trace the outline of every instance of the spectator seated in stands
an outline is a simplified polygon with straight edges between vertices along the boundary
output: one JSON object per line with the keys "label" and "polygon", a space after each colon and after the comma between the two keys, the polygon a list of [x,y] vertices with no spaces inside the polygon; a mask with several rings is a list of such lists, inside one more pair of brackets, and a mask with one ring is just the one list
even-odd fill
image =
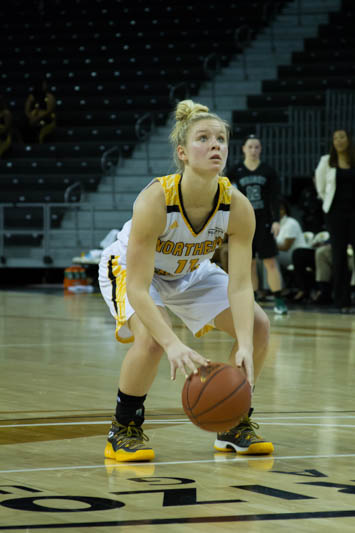
{"label": "spectator seated in stands", "polygon": [[285,199],[280,199],[280,231],[276,238],[277,247],[279,251],[278,256],[278,260],[283,276],[287,278],[287,267],[292,264],[292,256],[295,250],[299,248],[305,248],[309,247],[305,240],[302,229],[298,221],[294,218],[289,216],[290,210],[288,203]]}
{"label": "spectator seated in stands", "polygon": [[[332,289],[333,267],[333,256],[330,242],[318,247],[315,252],[315,266],[316,290],[312,297],[313,303],[322,304],[328,304],[332,302]],[[347,262],[348,270],[351,276],[351,287],[354,287],[355,283],[355,275],[354,254],[351,245],[348,245],[347,252]]]}
{"label": "spectator seated in stands", "polygon": [[25,103],[25,118],[22,130],[23,140],[26,142],[37,142],[41,144],[44,142],[48,135],[52,133],[56,126],[56,116],[55,112],[56,104],[56,100],[53,94],[48,89],[47,80],[42,80],[35,84],[33,91],[28,96]]}
{"label": "spectator seated in stands", "polygon": [[294,268],[294,283],[298,290],[293,298],[293,302],[309,301],[313,290],[313,302],[318,303],[329,303],[330,299],[330,270],[328,274],[328,268],[323,268],[323,254],[327,252],[331,253],[329,242],[329,234],[326,230],[316,234],[311,241],[309,248],[299,248],[294,251],[292,259]]}
{"label": "spectator seated in stands", "polygon": [[11,111],[8,109],[7,104],[3,96],[0,95],[0,158],[2,158],[5,153],[11,148],[12,140],[12,126],[13,120]]}

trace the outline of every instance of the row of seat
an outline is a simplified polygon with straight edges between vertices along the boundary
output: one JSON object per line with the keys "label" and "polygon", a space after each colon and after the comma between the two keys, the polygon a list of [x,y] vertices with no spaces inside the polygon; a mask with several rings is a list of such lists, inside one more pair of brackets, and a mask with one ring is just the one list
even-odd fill
{"label": "row of seat", "polygon": [[[2,173],[1,180],[1,184],[2,192],[19,192],[36,190],[37,191],[60,191],[62,194],[68,187],[79,182],[86,191],[96,191],[100,178],[96,173],[87,173],[75,174],[69,173],[63,177],[63,174],[50,174],[46,173],[22,174],[18,173],[14,174],[13,172],[9,174]],[[4,201],[2,197],[2,203]]]}
{"label": "row of seat", "polygon": [[21,56],[27,54],[42,56],[44,52],[49,55],[70,55],[73,51],[77,54],[104,54],[115,53],[119,50],[120,61],[124,58],[139,55],[149,55],[154,54],[159,56],[162,50],[167,50],[175,54],[184,54],[188,57],[189,53],[197,53],[204,56],[212,52],[231,55],[233,50],[231,47],[232,38],[222,42],[214,41],[208,38],[203,41],[189,39],[188,41],[182,40],[177,42],[169,41],[162,38],[159,42],[141,43],[138,41],[133,45],[126,45],[114,39],[100,39],[96,42],[90,39],[90,36],[86,36],[83,40],[79,42],[55,44],[49,43],[39,46],[28,42],[12,44],[4,44],[2,47],[5,55],[9,54]]}
{"label": "row of seat", "polygon": [[[153,111],[159,112],[172,110],[175,103],[170,94],[155,96],[133,95],[123,96],[119,97],[109,95],[105,96],[99,95],[90,95],[82,94],[79,98],[72,95],[61,97],[57,96],[57,107],[60,111],[62,107],[66,109],[75,108],[79,110],[96,111],[103,109],[119,112],[128,110],[143,115],[144,113]],[[24,104],[24,100],[16,95],[8,100],[9,107],[23,109]]]}
{"label": "row of seat", "polygon": [[351,77],[349,76],[340,76],[314,77],[304,78],[297,77],[288,79],[268,80],[264,80],[262,83],[262,88],[265,93],[275,93],[287,91],[291,91],[294,93],[314,91],[322,91],[326,89],[355,89],[355,77]]}
{"label": "row of seat", "polygon": [[[102,65],[95,61],[95,69],[81,64],[68,68],[67,64],[55,65],[57,64],[46,65],[45,76],[52,90],[56,90],[56,86],[59,85],[58,91],[61,85],[66,83],[75,84],[91,83],[96,82],[97,84],[115,82],[123,82],[128,84],[135,83],[147,83],[151,84],[160,83],[173,82],[177,80],[186,78],[189,83],[193,83],[204,78],[204,73],[203,64],[188,67],[183,64],[178,66],[164,68],[159,65],[148,67],[140,65],[139,67],[123,69],[114,67],[105,61]],[[21,83],[29,84],[43,77],[43,72],[39,68],[28,70],[18,70],[18,65],[14,65],[11,70],[8,68],[0,73],[0,79],[6,92],[6,84],[10,82],[17,85]],[[189,80],[197,80],[192,82]]]}
{"label": "row of seat", "polygon": [[[67,96],[74,96],[78,99],[82,96],[86,96],[107,95],[110,99],[119,100],[123,98],[126,99],[132,95],[134,99],[138,94],[140,98],[145,99],[150,96],[163,97],[169,96],[169,94],[172,84],[162,79],[159,79],[154,81],[146,80],[126,82],[122,80],[112,81],[105,81],[99,80],[95,81],[75,80],[60,84],[49,84],[49,90],[54,94],[63,99]],[[13,85],[4,87],[4,93],[10,96],[13,94],[17,97],[25,98],[29,92],[30,87],[20,87]],[[186,84],[190,93],[196,93],[198,88],[198,82],[191,82]],[[109,96],[114,94],[114,97]]]}
{"label": "row of seat", "polygon": [[[152,14],[159,13],[162,17],[164,14],[177,16],[181,16],[183,21],[187,24],[195,22],[188,15],[205,16],[210,14],[214,15],[219,14],[221,5],[217,2],[213,2],[204,4],[202,9],[200,2],[187,4],[174,1],[168,2],[161,0],[150,1],[148,5],[144,0],[137,0],[133,3],[128,3],[127,0],[121,1],[116,1],[108,0],[104,3],[92,1],[91,3],[77,1],[69,6],[64,4],[56,5],[51,3],[50,10],[46,9],[47,5],[43,5],[42,18],[47,27],[51,24],[51,27],[63,19],[68,25],[68,20],[71,22],[82,22],[83,18],[90,21],[96,18],[117,20],[117,12],[119,12],[122,18],[138,22]],[[37,14],[37,24],[38,22],[38,12],[30,2],[24,3],[19,7],[16,1],[16,9],[12,10],[12,5],[8,4],[6,11],[7,17],[6,19],[9,26],[19,26],[19,14],[35,19]],[[245,0],[234,1],[228,2],[229,13],[237,15],[240,13],[250,17],[254,10],[260,8],[261,4],[260,0],[249,1]],[[53,21],[53,13],[55,13],[55,21]]]}
{"label": "row of seat", "polygon": [[334,49],[318,48],[320,49],[314,50],[314,49],[302,51],[293,52],[292,57],[294,64],[314,64],[328,62],[328,64],[338,61],[345,63],[352,63],[353,59],[353,51],[350,49],[340,50],[336,48]]}
{"label": "row of seat", "polygon": [[137,132],[134,125],[122,126],[117,127],[117,125],[112,127],[97,126],[91,127],[73,125],[75,126],[63,127],[57,127],[52,137],[56,142],[65,141],[80,140],[80,146],[84,141],[96,140],[102,142],[108,141],[113,142],[116,140],[123,140],[128,143],[131,142],[135,143],[138,139]]}
{"label": "row of seat", "polygon": [[[42,190],[27,190],[26,192],[10,191],[5,190],[1,192],[2,202],[5,203],[20,203],[24,202],[31,203],[49,203],[51,202],[56,203],[65,202],[66,197],[63,191],[58,191],[50,189],[51,190],[40,191]],[[81,197],[80,191],[78,190],[69,193],[67,200],[71,202],[79,202]]]}
{"label": "row of seat", "polygon": [[[93,153],[93,147],[88,151],[89,155],[77,157],[58,157],[57,149],[59,145],[51,145],[45,146],[41,148],[50,148],[46,150],[40,150],[35,156],[31,155],[24,157],[26,153],[31,153],[24,151],[17,154],[17,157],[12,158],[10,157],[6,160],[0,160],[0,172],[1,176],[8,175],[16,176],[22,174],[58,174],[64,177],[71,174],[83,174],[87,172],[96,173],[99,177],[102,174],[101,159]],[[51,152],[50,147],[55,146],[56,149]]]}
{"label": "row of seat", "polygon": [[[4,224],[5,230],[18,228],[35,229],[40,230],[43,228],[44,214],[43,208],[39,206],[30,206],[18,204],[13,206],[3,206],[4,216]],[[60,224],[61,218],[65,212],[65,208],[60,206],[55,206],[51,208],[50,222],[52,227],[58,227]]]}
{"label": "row of seat", "polygon": [[[138,122],[136,121],[147,115],[140,112],[125,110],[116,111],[116,109],[112,110],[107,110],[103,109],[99,110],[92,109],[88,110],[80,110],[76,109],[72,110],[62,106],[58,115],[57,120],[58,124],[67,126],[80,125],[90,126],[93,124],[104,126],[120,125],[120,127],[131,127]],[[149,114],[152,120],[155,125],[162,125],[165,123],[167,116],[165,111],[156,111]]]}
{"label": "row of seat", "polygon": [[345,80],[347,81],[351,75],[355,75],[355,63],[343,61],[340,59],[336,62],[331,62],[327,61],[314,63],[294,63],[290,65],[283,65],[278,67],[278,80],[290,80],[294,79],[307,81],[308,78],[313,79],[316,77],[326,79],[336,77],[340,79],[345,76]]}
{"label": "row of seat", "polygon": [[[7,28],[7,36],[0,35],[0,43],[6,46],[9,42],[13,41],[16,46],[22,46],[30,41],[32,45],[39,43],[47,42],[49,46],[63,46],[64,43],[71,45],[72,40],[85,43],[88,38],[92,41],[96,40],[104,43],[113,42],[123,46],[123,50],[128,49],[134,50],[136,48],[147,47],[151,50],[161,45],[162,40],[166,40],[170,46],[170,42],[175,48],[181,45],[181,38],[190,37],[193,42],[206,42],[210,40],[216,41],[210,44],[220,48],[229,42],[232,35],[232,31],[230,27],[225,28],[223,35],[220,35],[220,30],[217,23],[208,28],[199,27],[195,24],[189,28],[186,24],[182,29],[179,25],[171,26],[171,21],[166,21],[167,25],[159,23],[158,27],[151,23],[149,32],[145,23],[142,24],[142,32],[134,25],[130,26],[124,25],[121,19],[117,28],[107,27],[106,21],[100,29],[98,21],[93,28],[87,27],[83,30],[82,24],[76,29],[71,28],[67,30],[60,28],[57,33],[51,29],[47,30],[40,26],[37,28],[31,26],[31,31],[20,34],[13,29]],[[134,35],[134,42],[129,38]]]}
{"label": "row of seat", "polygon": [[57,203],[64,202],[67,198],[67,201],[72,202],[79,202],[81,197],[80,190],[76,189],[75,191],[71,192],[66,196],[63,191],[54,190],[51,188],[48,190],[31,190],[29,189],[25,192],[2,190],[1,196],[3,203],[20,203],[24,202],[31,203]]}
{"label": "row of seat", "polygon": [[287,110],[281,109],[278,107],[270,107],[269,108],[260,110],[249,109],[245,110],[234,110],[232,114],[232,121],[235,129],[237,126],[244,123],[245,127],[249,124],[254,127],[259,123],[270,123],[268,122],[277,123],[287,123],[289,118],[289,114]]}
{"label": "row of seat", "polygon": [[271,93],[267,92],[260,95],[252,95],[247,97],[248,107],[254,110],[260,108],[265,108],[271,106],[275,108],[287,107],[292,105],[307,106],[320,106],[325,104],[326,94],[325,96],[325,91],[317,92],[312,91],[310,92],[282,92],[280,91],[276,93]]}
{"label": "row of seat", "polygon": [[[64,69],[70,69],[80,62],[85,68],[89,69],[96,68],[96,57],[98,58],[97,63],[97,71],[100,68],[99,63],[104,61],[112,65],[112,69],[123,68],[139,70],[148,67],[173,68],[193,68],[199,65],[203,65],[208,55],[216,53],[213,47],[207,46],[203,51],[198,45],[194,48],[183,47],[179,50],[169,50],[163,43],[160,52],[156,51],[154,54],[148,51],[144,51],[121,53],[115,58],[111,57],[117,53],[115,48],[108,48],[102,44],[99,48],[91,48],[87,45],[80,47],[69,47],[65,50],[60,48],[51,52],[55,57],[60,56],[62,60],[58,59],[58,69],[62,64]],[[32,49],[26,46],[24,50],[19,50],[17,54],[14,54],[12,49],[6,52],[1,60],[0,64],[7,72],[15,71],[18,66],[26,70],[28,66],[34,72],[36,69],[43,70],[43,65],[46,66],[43,62],[43,55],[51,53],[45,48]],[[233,47],[230,46],[227,51],[218,54],[218,58],[222,66],[227,65],[234,51]],[[52,67],[55,72],[55,66],[52,62]],[[73,59],[68,59],[73,55]]]}

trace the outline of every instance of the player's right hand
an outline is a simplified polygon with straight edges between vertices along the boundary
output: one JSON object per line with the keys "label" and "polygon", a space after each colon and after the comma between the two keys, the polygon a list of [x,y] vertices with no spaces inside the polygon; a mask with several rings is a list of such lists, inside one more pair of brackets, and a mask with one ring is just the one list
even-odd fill
{"label": "player's right hand", "polygon": [[167,354],[170,365],[171,375],[171,380],[175,380],[177,369],[187,378],[191,372],[197,372],[197,367],[202,365],[207,366],[210,361],[195,351],[185,345],[181,343],[182,344],[174,344],[171,348],[167,350]]}

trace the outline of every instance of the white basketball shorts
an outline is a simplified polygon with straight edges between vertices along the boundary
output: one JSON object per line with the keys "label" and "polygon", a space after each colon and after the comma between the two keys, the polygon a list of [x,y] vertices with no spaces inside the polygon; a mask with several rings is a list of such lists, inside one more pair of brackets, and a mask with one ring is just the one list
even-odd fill
{"label": "white basketball shorts", "polygon": [[[196,337],[202,336],[214,327],[214,318],[230,306],[227,293],[228,277],[225,271],[215,264],[209,261],[205,261],[194,271],[176,280],[162,280],[158,275],[154,275],[150,289],[150,295],[157,306],[166,307],[174,314],[179,317]],[[125,265],[120,265],[120,257],[104,252],[99,267],[99,283],[101,292],[116,322],[116,339],[121,342],[130,342],[134,340],[131,332],[128,327],[127,321],[135,312],[127,297],[126,288],[126,272]]]}

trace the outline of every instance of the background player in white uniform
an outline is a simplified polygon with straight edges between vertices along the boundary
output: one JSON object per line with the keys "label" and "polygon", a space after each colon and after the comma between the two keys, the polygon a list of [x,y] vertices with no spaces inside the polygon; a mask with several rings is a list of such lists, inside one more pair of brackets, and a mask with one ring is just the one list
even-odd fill
{"label": "background player in white uniform", "polygon": [[[166,307],[178,315],[197,337],[213,327],[224,331],[236,339],[228,362],[243,368],[252,386],[260,371],[265,358],[268,344],[269,322],[264,312],[254,301],[251,274],[252,243],[255,227],[254,211],[246,197],[229,184],[229,179],[219,177],[228,157],[229,125],[205,107],[190,100],[179,102],[175,113],[176,123],[170,137],[181,173],[156,179],[141,192],[134,205],[132,220],[127,223],[119,234],[117,242],[104,251],[100,264],[99,277],[101,291],[117,322],[116,338],[124,342],[134,341],[122,362],[115,415],[108,437],[104,456],[121,461],[152,460],[155,452],[145,443],[147,439],[142,430],[144,418],[144,401],[156,375],[161,356],[166,352],[171,368],[171,378],[175,379],[177,369],[186,376],[200,365],[209,363],[203,356],[182,343],[172,329]],[[250,418],[247,414],[238,427],[217,436],[214,447],[219,450],[233,450],[243,453],[272,453],[273,445],[255,434]],[[228,234],[229,260],[229,275],[209,261],[216,247],[221,244],[224,234]]]}

